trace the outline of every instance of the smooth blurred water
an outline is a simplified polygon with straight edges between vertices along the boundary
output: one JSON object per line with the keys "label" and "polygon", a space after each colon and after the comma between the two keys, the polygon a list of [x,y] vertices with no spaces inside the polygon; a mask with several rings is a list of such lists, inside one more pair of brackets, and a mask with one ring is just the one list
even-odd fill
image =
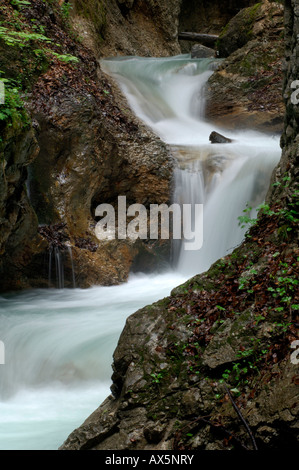
{"label": "smooth blurred water", "polygon": [[0,336],[5,345],[5,365],[0,365],[0,450],[27,449],[38,450],[58,448],[72,431],[82,423],[102,402],[110,394],[112,356],[127,317],[142,307],[168,295],[173,287],[183,282],[185,278],[175,273],[169,273],[156,276],[134,275],[127,284],[109,287],[96,287],[86,290],[38,290],[0,297]]}

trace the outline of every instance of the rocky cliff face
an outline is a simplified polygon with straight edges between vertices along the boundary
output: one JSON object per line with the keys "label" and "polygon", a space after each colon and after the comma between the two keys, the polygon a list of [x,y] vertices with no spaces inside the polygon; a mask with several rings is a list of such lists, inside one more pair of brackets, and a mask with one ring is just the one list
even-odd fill
{"label": "rocky cliff face", "polygon": [[181,51],[178,42],[178,32],[179,16],[181,0],[174,0],[170,2],[166,0],[94,0],[87,2],[80,0],[74,0],[76,14],[72,20],[75,28],[96,52],[100,56],[130,55],[155,56],[175,55]]}
{"label": "rocky cliff face", "polygon": [[292,84],[298,74],[297,39],[299,24],[296,1],[287,0],[285,13],[286,31],[286,71],[284,89],[284,97],[287,111],[282,141],[284,145],[282,161],[274,174],[268,198],[269,205],[260,216],[258,222],[251,230],[244,244],[231,255],[217,262],[207,273],[195,277],[173,291],[170,297],[139,311],[128,319],[114,355],[112,395],[89,417],[83,425],[72,433],[61,449],[146,449],[213,450],[236,449],[283,450],[296,448],[298,444],[299,405],[298,400],[298,365],[291,358],[291,345],[297,338],[297,320],[298,297],[296,290],[298,274],[298,221],[295,208],[298,203],[297,173],[298,169],[298,106],[292,97]]}
{"label": "rocky cliff face", "polygon": [[284,51],[283,16],[283,4],[266,1],[242,10],[231,20],[223,30],[216,46],[220,57],[227,57],[213,76],[209,79],[206,95],[206,115],[208,119],[223,127],[232,128],[251,128],[271,133],[281,133],[283,128],[284,112],[284,106],[282,98],[282,66]]}
{"label": "rocky cliff face", "polygon": [[[60,49],[53,49],[54,58],[40,49],[39,55],[34,51],[43,44],[25,43],[20,53],[17,47],[12,47],[0,38],[0,45],[4,58],[1,66],[7,77],[16,79],[27,93],[26,125],[21,122],[12,127],[10,122],[3,128],[1,206],[1,290],[31,287],[45,287],[49,285],[49,249],[57,249],[63,254],[71,247],[77,275],[76,286],[86,287],[96,284],[113,284],[125,281],[133,264],[137,267],[150,270],[155,268],[168,257],[168,245],[158,243],[101,242],[95,238],[95,207],[103,202],[116,206],[118,195],[126,196],[128,205],[135,203],[143,204],[168,202],[171,196],[172,176],[172,157],[164,144],[139,122],[135,119],[119,91],[101,72],[95,54],[83,46],[68,22],[55,2],[52,7],[39,0],[34,0],[29,7],[22,7],[18,17],[23,29],[34,34],[30,29],[33,23],[51,41],[61,44]],[[150,44],[161,47],[161,51],[171,35],[176,36],[175,20],[169,19],[169,8],[152,1],[151,6],[157,18],[161,14],[159,36],[151,38]],[[84,15],[95,13],[94,25],[108,15],[108,23],[112,30],[121,11],[115,1],[102,9],[101,2],[97,2],[94,10],[83,10]],[[5,25],[10,29],[17,11],[6,1],[1,13]],[[73,286],[71,260],[68,254],[65,258],[65,286]],[[124,36],[118,31],[117,53],[123,51],[121,43]],[[106,28],[107,46],[112,47],[109,32]],[[168,45],[168,53],[175,52],[175,46]],[[75,66],[68,57],[79,58]],[[54,271],[51,285],[56,286]],[[78,1],[78,10],[83,6]],[[161,34],[165,36],[161,44]]]}
{"label": "rocky cliff face", "polygon": [[4,290],[11,288],[20,288],[22,273],[32,254],[31,246],[33,242],[40,249],[45,248],[47,245],[37,233],[38,220],[29,202],[26,189],[27,173],[27,168],[37,156],[39,149],[33,130],[30,125],[22,123],[19,117],[10,128],[2,129],[3,140],[0,145],[1,157],[1,165],[0,176],[1,180],[0,191],[0,208],[1,212],[0,224],[1,228],[0,249],[0,272],[1,284]]}
{"label": "rocky cliff face", "polygon": [[[133,261],[141,250],[141,244],[128,241],[118,242],[101,242],[95,238],[95,209],[101,203],[111,203],[117,211],[118,195],[126,196],[128,205],[136,202],[147,206],[153,200],[159,204],[169,200],[171,192],[172,170],[172,159],[165,146],[136,120],[120,95],[98,70],[95,85],[100,88],[92,93],[80,86],[81,90],[70,90],[70,83],[74,78],[64,69],[65,86],[55,85],[61,78],[47,73],[36,85],[35,102],[32,110],[34,118],[38,123],[37,138],[41,149],[37,158],[31,168],[30,187],[32,203],[42,224],[64,224],[63,232],[72,246],[75,263],[78,272],[77,283],[83,287],[99,284],[114,284],[126,280]],[[154,249],[154,245],[142,247],[148,255],[148,262],[155,265],[154,257],[151,253]],[[51,82],[56,92],[51,95],[46,87],[47,82]]]}

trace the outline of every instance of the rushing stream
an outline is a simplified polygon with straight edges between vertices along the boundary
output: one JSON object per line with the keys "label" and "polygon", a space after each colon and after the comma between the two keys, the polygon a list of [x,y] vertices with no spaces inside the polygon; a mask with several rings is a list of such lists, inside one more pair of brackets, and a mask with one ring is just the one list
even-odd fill
{"label": "rushing stream", "polygon": [[[174,201],[183,204],[204,204],[204,247],[197,252],[183,250],[183,244],[174,243],[175,270],[163,274],[147,276],[141,274],[132,276],[127,284],[114,287],[96,287],[86,290],[76,289],[38,290],[16,294],[3,295],[0,299],[0,339],[5,345],[5,365],[0,365],[0,449],[57,449],[74,428],[81,424],[109,393],[112,355],[127,317],[139,308],[169,294],[171,290],[192,275],[208,269],[212,262],[229,252],[242,241],[245,232],[238,226],[238,219],[247,203],[254,208],[264,200],[271,173],[280,156],[279,138],[250,131],[229,133],[217,128],[204,120],[204,100],[201,91],[216,65],[211,59],[191,60],[187,55],[173,58],[158,59],[124,58],[101,61],[102,68],[117,80],[136,114],[170,146],[179,163],[175,171]],[[215,130],[235,140],[231,144],[209,145],[209,134]]]}

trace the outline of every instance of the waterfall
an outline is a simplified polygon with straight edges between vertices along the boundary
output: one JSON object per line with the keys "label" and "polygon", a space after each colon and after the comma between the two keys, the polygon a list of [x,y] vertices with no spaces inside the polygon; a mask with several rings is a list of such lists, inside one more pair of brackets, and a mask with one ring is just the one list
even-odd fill
{"label": "waterfall", "polygon": [[66,245],[62,247],[50,245],[49,249],[48,266],[48,284],[50,289],[54,285],[58,289],[64,289],[66,280],[65,279],[65,265],[68,257],[71,269],[71,283],[73,288],[76,288],[74,262],[73,258],[72,249],[70,244],[66,244]]}
{"label": "waterfall", "polygon": [[73,288],[76,288],[75,274],[74,263],[72,251],[72,248],[70,244],[68,244],[67,247],[68,252],[71,263],[72,273],[72,284]]}
{"label": "waterfall", "polygon": [[[170,146],[177,159],[178,167],[175,171],[174,203],[182,204],[204,204],[203,237],[203,248],[193,252],[184,250],[184,243],[173,241],[173,262],[178,271],[189,276],[206,271],[215,260],[228,254],[243,241],[245,230],[240,228],[238,221],[248,203],[254,210],[263,202],[270,180],[271,174],[280,157],[279,137],[251,131],[228,132],[206,121],[204,115],[205,111],[204,90],[208,79],[219,62],[215,59],[190,59],[189,55],[167,58],[136,58],[132,57],[102,60],[101,65],[104,71],[116,79],[134,112],[163,140]],[[232,143],[224,144],[209,144],[209,136],[213,130],[232,138]],[[197,226],[193,219],[190,224]]]}
{"label": "waterfall", "polygon": [[[5,365],[0,365],[0,449],[57,449],[72,430],[79,426],[109,394],[112,355],[127,317],[140,308],[169,295],[171,289],[186,281],[189,276],[207,269],[214,260],[226,254],[241,242],[245,232],[238,225],[238,218],[248,202],[254,208],[264,199],[271,173],[280,156],[279,139],[275,136],[267,136],[257,132],[247,131],[228,133],[234,142],[230,144],[209,145],[209,134],[215,130],[223,134],[227,133],[204,120],[204,87],[217,62],[212,59],[191,60],[189,55],[163,59],[125,58],[101,61],[102,68],[118,80],[133,110],[149,127],[169,145],[176,158],[174,200],[179,204],[204,204],[204,241],[202,250],[190,252],[184,250],[182,242],[178,239],[173,248],[175,270],[160,274],[131,276],[127,284],[110,287],[96,287],[89,289],[61,289],[70,282],[75,287],[74,263],[71,248],[63,239],[64,246],[53,246],[49,253],[49,285],[59,289],[47,289],[0,296],[0,347],[5,348]],[[44,227],[44,234],[49,243],[54,240],[51,228]]]}

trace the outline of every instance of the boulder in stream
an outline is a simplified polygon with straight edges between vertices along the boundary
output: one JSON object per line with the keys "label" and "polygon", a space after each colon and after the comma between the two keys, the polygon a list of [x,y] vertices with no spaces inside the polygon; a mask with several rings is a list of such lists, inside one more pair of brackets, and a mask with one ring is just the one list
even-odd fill
{"label": "boulder in stream", "polygon": [[191,57],[192,59],[205,58],[211,58],[215,57],[215,50],[213,49],[200,44],[196,44],[192,46],[191,53]]}
{"label": "boulder in stream", "polygon": [[210,135],[209,139],[212,144],[227,143],[231,143],[234,141],[231,139],[226,137],[215,131],[213,131]]}

